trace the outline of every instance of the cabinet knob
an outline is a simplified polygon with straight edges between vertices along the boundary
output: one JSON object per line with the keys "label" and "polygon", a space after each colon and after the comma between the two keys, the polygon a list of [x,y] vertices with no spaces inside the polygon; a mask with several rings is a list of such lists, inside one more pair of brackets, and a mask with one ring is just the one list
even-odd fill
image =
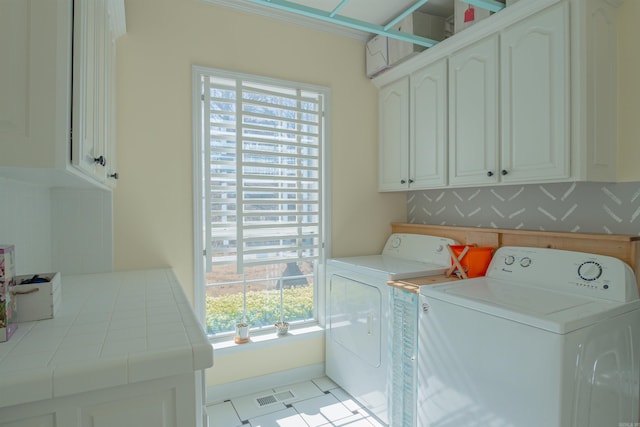
{"label": "cabinet knob", "polygon": [[495,174],[491,171],[488,171],[487,174],[488,177],[491,177]]}
{"label": "cabinet knob", "polygon": [[102,166],[104,166],[106,165],[106,161],[104,157],[102,155],[98,157],[93,159],[94,161],[94,163],[96,163]]}
{"label": "cabinet knob", "polygon": [[403,179],[399,182],[402,184],[405,184],[406,182],[407,181]]}
{"label": "cabinet knob", "polygon": [[501,175],[503,175],[503,176],[508,174],[508,171],[503,169],[502,171],[501,169]]}
{"label": "cabinet knob", "polygon": [[410,184],[414,182],[414,180],[413,179],[409,179],[409,182]]}
{"label": "cabinet knob", "polygon": [[108,177],[116,180],[120,177],[119,176],[117,172],[116,172],[112,174],[107,175],[109,176]]}

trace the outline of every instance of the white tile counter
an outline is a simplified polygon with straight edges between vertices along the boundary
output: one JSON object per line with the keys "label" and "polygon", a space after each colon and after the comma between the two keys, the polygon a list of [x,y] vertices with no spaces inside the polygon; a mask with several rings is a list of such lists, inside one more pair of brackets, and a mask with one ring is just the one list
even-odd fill
{"label": "white tile counter", "polygon": [[201,394],[203,376],[201,371],[213,365],[213,350],[197,321],[190,305],[172,270],[164,269],[62,277],[62,302],[58,313],[54,319],[19,324],[18,328],[9,341],[0,344],[0,426],[9,421],[8,415],[13,407],[50,399],[57,399],[66,406],[70,396],[112,389],[123,395],[124,386],[154,384],[168,378],[192,378],[196,373],[195,395]]}

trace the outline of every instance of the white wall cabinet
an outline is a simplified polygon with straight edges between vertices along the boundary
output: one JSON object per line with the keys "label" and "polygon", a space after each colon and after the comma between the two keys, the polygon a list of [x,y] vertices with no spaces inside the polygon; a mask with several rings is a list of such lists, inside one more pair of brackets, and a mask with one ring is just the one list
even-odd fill
{"label": "white wall cabinet", "polygon": [[386,191],[403,190],[409,188],[409,77],[404,77],[380,89],[379,96],[379,131],[380,135],[379,156],[379,191]]}
{"label": "white wall cabinet", "polygon": [[[381,89],[420,70],[443,61],[448,61],[448,133],[446,140],[448,162],[448,182],[431,184],[425,187],[494,185],[501,184],[578,181],[615,181],[616,177],[617,32],[616,27],[618,0],[520,0],[519,2],[459,33],[379,76],[373,80]],[[382,133],[381,147],[387,144],[387,135]],[[414,188],[397,186],[386,191]],[[380,122],[384,121],[385,109],[381,109]],[[418,121],[410,110],[410,120]],[[424,137],[415,137],[419,145]],[[431,155],[438,156],[438,152],[431,149]],[[385,157],[391,154],[386,147]]]}
{"label": "white wall cabinet", "polygon": [[446,59],[414,71],[409,77],[404,77],[382,88],[379,95],[380,123],[380,139],[379,162],[380,166],[379,183],[379,191],[389,191],[409,189],[422,189],[445,185],[447,176],[446,158],[447,88],[447,68]]}
{"label": "white wall cabinet", "polygon": [[448,103],[447,94],[447,60],[441,60],[413,72],[410,76],[410,146],[409,155],[410,189],[422,189],[445,186],[447,182],[447,107]]}
{"label": "white wall cabinet", "polygon": [[8,95],[0,97],[0,174],[7,177],[59,186],[78,186],[108,188],[114,184],[110,150],[114,140],[114,115],[113,103],[115,92],[114,62],[115,58],[114,39],[124,32],[124,0],[7,0],[0,3],[0,55],[7,60],[1,62],[0,92]]}
{"label": "white wall cabinet", "polygon": [[569,30],[569,8],[566,2],[545,10],[506,29],[501,35],[501,93],[502,127],[500,172],[507,172],[501,179],[507,183],[555,180],[565,180],[570,178],[570,131]]}
{"label": "white wall cabinet", "polygon": [[455,53],[450,57],[449,88],[450,105],[449,114],[449,181],[450,185],[470,185],[480,183],[498,183],[499,158],[499,110],[498,97],[499,85],[498,62],[498,36],[491,36]]}

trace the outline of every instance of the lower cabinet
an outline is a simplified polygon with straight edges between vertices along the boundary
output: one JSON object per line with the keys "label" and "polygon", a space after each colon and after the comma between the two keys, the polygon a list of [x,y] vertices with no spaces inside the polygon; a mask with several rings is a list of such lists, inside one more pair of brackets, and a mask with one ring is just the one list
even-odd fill
{"label": "lower cabinet", "polygon": [[159,427],[181,427],[188,426],[207,427],[207,422],[203,394],[203,376],[200,371],[193,374],[188,374],[93,391],[81,394],[24,404],[0,409],[0,427]]}
{"label": "lower cabinet", "polygon": [[417,423],[417,413],[418,385],[417,381],[418,335],[418,311],[419,295],[414,293],[391,287],[390,294],[390,335],[389,356],[390,364],[388,384],[390,388],[389,397],[389,403],[390,425],[396,427],[415,427]]}

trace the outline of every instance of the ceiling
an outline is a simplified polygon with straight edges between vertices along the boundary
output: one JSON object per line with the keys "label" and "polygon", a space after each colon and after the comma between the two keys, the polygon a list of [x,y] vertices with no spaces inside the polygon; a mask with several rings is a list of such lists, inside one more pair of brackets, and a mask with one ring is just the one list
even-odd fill
{"label": "ceiling", "polygon": [[[205,2],[229,7],[286,21],[329,32],[338,33],[352,37],[367,40],[374,35],[379,34],[428,47],[438,42],[423,37],[394,30],[392,26],[406,16],[415,11],[446,17],[453,15],[455,0],[200,0]],[[457,0],[496,12],[504,8],[504,0]]]}

